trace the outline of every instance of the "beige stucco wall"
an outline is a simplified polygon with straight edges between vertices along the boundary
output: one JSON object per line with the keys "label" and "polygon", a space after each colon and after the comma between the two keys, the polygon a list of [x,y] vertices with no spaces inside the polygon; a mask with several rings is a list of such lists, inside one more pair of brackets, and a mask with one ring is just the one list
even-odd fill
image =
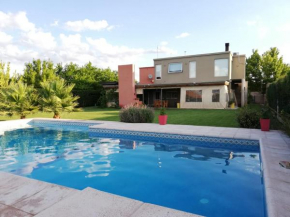
{"label": "beige stucco wall", "polygon": [[[197,82],[195,83],[204,82],[213,82],[229,80],[231,72],[231,52],[223,52],[219,53],[187,56],[185,56],[170,58],[154,59],[154,66],[158,65],[162,65],[162,75],[161,79],[155,79],[155,84],[159,84],[182,83]],[[213,62],[217,59],[225,59],[229,59],[229,75],[221,77],[214,77],[214,69],[215,63]],[[168,73],[168,67],[169,63],[177,63],[181,62],[183,66],[183,73]],[[196,61],[196,78],[189,78],[189,62]]]}
{"label": "beige stucco wall", "polygon": [[[212,86],[182,87],[181,89],[180,108],[197,108],[216,109],[223,109],[227,107],[227,97],[228,89],[226,85],[222,85],[224,86]],[[186,90],[202,90],[202,102],[186,102]],[[219,89],[220,91],[220,102],[212,102],[212,90],[216,90]]]}
{"label": "beige stucco wall", "polygon": [[246,67],[246,56],[244,55],[235,55],[231,58],[233,59],[232,64],[232,79],[245,79]]}

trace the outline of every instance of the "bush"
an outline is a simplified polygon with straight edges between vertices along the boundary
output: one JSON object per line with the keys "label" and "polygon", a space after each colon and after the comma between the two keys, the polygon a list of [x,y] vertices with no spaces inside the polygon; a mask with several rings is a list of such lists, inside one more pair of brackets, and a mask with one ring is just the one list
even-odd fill
{"label": "bush", "polygon": [[166,111],[164,107],[162,107],[160,111],[160,115],[166,115]]}
{"label": "bush", "polygon": [[269,85],[269,86],[267,89],[267,99],[269,106],[275,110],[277,109],[277,105],[278,106],[280,111],[285,110],[283,111],[289,114],[290,114],[290,71],[287,75],[273,83]]}
{"label": "bush", "polygon": [[154,119],[154,116],[155,114],[153,109],[143,105],[141,106],[137,106],[131,105],[121,109],[121,110],[119,114],[121,123],[122,122],[133,123],[152,123]]}
{"label": "bush", "polygon": [[245,128],[259,128],[260,126],[259,121],[261,114],[259,111],[253,109],[247,108],[249,107],[245,107],[240,109],[237,116],[237,120],[240,126],[240,127]]}
{"label": "bush", "polygon": [[106,92],[104,89],[101,93],[101,94],[98,101],[98,105],[102,108],[106,108],[107,106],[107,101],[108,103]]}
{"label": "bush", "polygon": [[281,117],[283,121],[283,127],[285,132],[290,136],[290,115],[284,111],[281,112]]}
{"label": "bush", "polygon": [[77,96],[76,95],[80,97],[78,100],[79,106],[82,107],[96,106],[101,95],[101,90],[74,90],[72,91],[75,96]]}
{"label": "bush", "polygon": [[113,107],[118,108],[119,108],[119,93],[115,91],[117,90],[113,89],[109,89],[111,90],[107,91],[107,100],[108,102],[112,102],[116,105]]}

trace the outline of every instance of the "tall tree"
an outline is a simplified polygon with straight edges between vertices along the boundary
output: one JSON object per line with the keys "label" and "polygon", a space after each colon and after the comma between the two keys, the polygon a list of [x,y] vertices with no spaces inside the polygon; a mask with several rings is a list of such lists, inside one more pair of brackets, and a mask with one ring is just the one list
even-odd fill
{"label": "tall tree", "polygon": [[111,81],[116,81],[118,80],[118,76],[116,71],[112,71],[112,70],[108,68],[106,69],[101,69],[94,66],[93,66],[91,62],[90,62],[82,66],[78,66],[77,64],[71,63],[64,66],[64,67],[60,64],[57,65],[57,74],[62,78],[66,80],[67,82],[76,84],[75,85],[74,89],[80,90],[97,89],[100,87],[100,83],[102,82]]}
{"label": "tall tree", "polygon": [[10,79],[10,63],[7,63],[7,65],[1,61],[0,64],[0,88],[7,87],[9,83]]}
{"label": "tall tree", "polygon": [[262,78],[261,61],[261,57],[257,50],[253,50],[253,51],[252,55],[248,58],[246,60],[246,78],[248,82],[249,90],[252,91],[261,91],[262,85]]}
{"label": "tall tree", "polygon": [[42,61],[39,59],[35,60],[34,60],[30,63],[26,63],[25,66],[24,73],[22,78],[23,82],[29,85],[32,85],[37,88],[40,88],[40,83],[43,82],[48,81],[52,81],[58,78],[56,74],[53,62],[49,60],[50,61]]}
{"label": "tall tree", "polygon": [[283,57],[279,55],[279,50],[275,47],[263,53],[261,57],[257,50],[254,50],[252,55],[247,59],[246,64],[246,74],[247,80],[249,84],[249,89],[252,91],[260,91],[264,94],[266,89],[267,84],[271,83],[277,80],[287,74],[290,70],[290,65],[283,63]]}
{"label": "tall tree", "polygon": [[271,83],[275,81],[283,75],[285,69],[285,65],[283,62],[283,56],[279,57],[279,51],[275,46],[274,48],[270,48],[270,50],[265,52],[262,56],[261,61],[261,66],[263,77],[264,83]]}

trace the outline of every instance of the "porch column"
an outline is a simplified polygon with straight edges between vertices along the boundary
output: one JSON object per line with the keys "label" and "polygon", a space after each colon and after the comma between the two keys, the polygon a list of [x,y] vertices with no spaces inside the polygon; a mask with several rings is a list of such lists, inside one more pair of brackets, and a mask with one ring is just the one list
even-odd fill
{"label": "porch column", "polygon": [[162,87],[161,90],[161,107],[163,107],[162,104],[163,100],[162,99]]}

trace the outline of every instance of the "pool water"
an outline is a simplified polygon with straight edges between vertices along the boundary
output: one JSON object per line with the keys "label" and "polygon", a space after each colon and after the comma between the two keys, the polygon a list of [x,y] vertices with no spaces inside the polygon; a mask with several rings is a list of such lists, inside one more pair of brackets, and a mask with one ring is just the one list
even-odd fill
{"label": "pool water", "polygon": [[207,148],[193,145],[169,144],[111,138],[89,137],[88,131],[67,131],[60,129],[34,127],[5,132],[4,136],[0,137],[0,171],[4,171],[81,190],[85,188],[90,187],[107,192],[171,208],[206,216],[252,216],[256,217],[265,216],[263,187],[261,174],[259,150],[255,151],[231,149]]}

